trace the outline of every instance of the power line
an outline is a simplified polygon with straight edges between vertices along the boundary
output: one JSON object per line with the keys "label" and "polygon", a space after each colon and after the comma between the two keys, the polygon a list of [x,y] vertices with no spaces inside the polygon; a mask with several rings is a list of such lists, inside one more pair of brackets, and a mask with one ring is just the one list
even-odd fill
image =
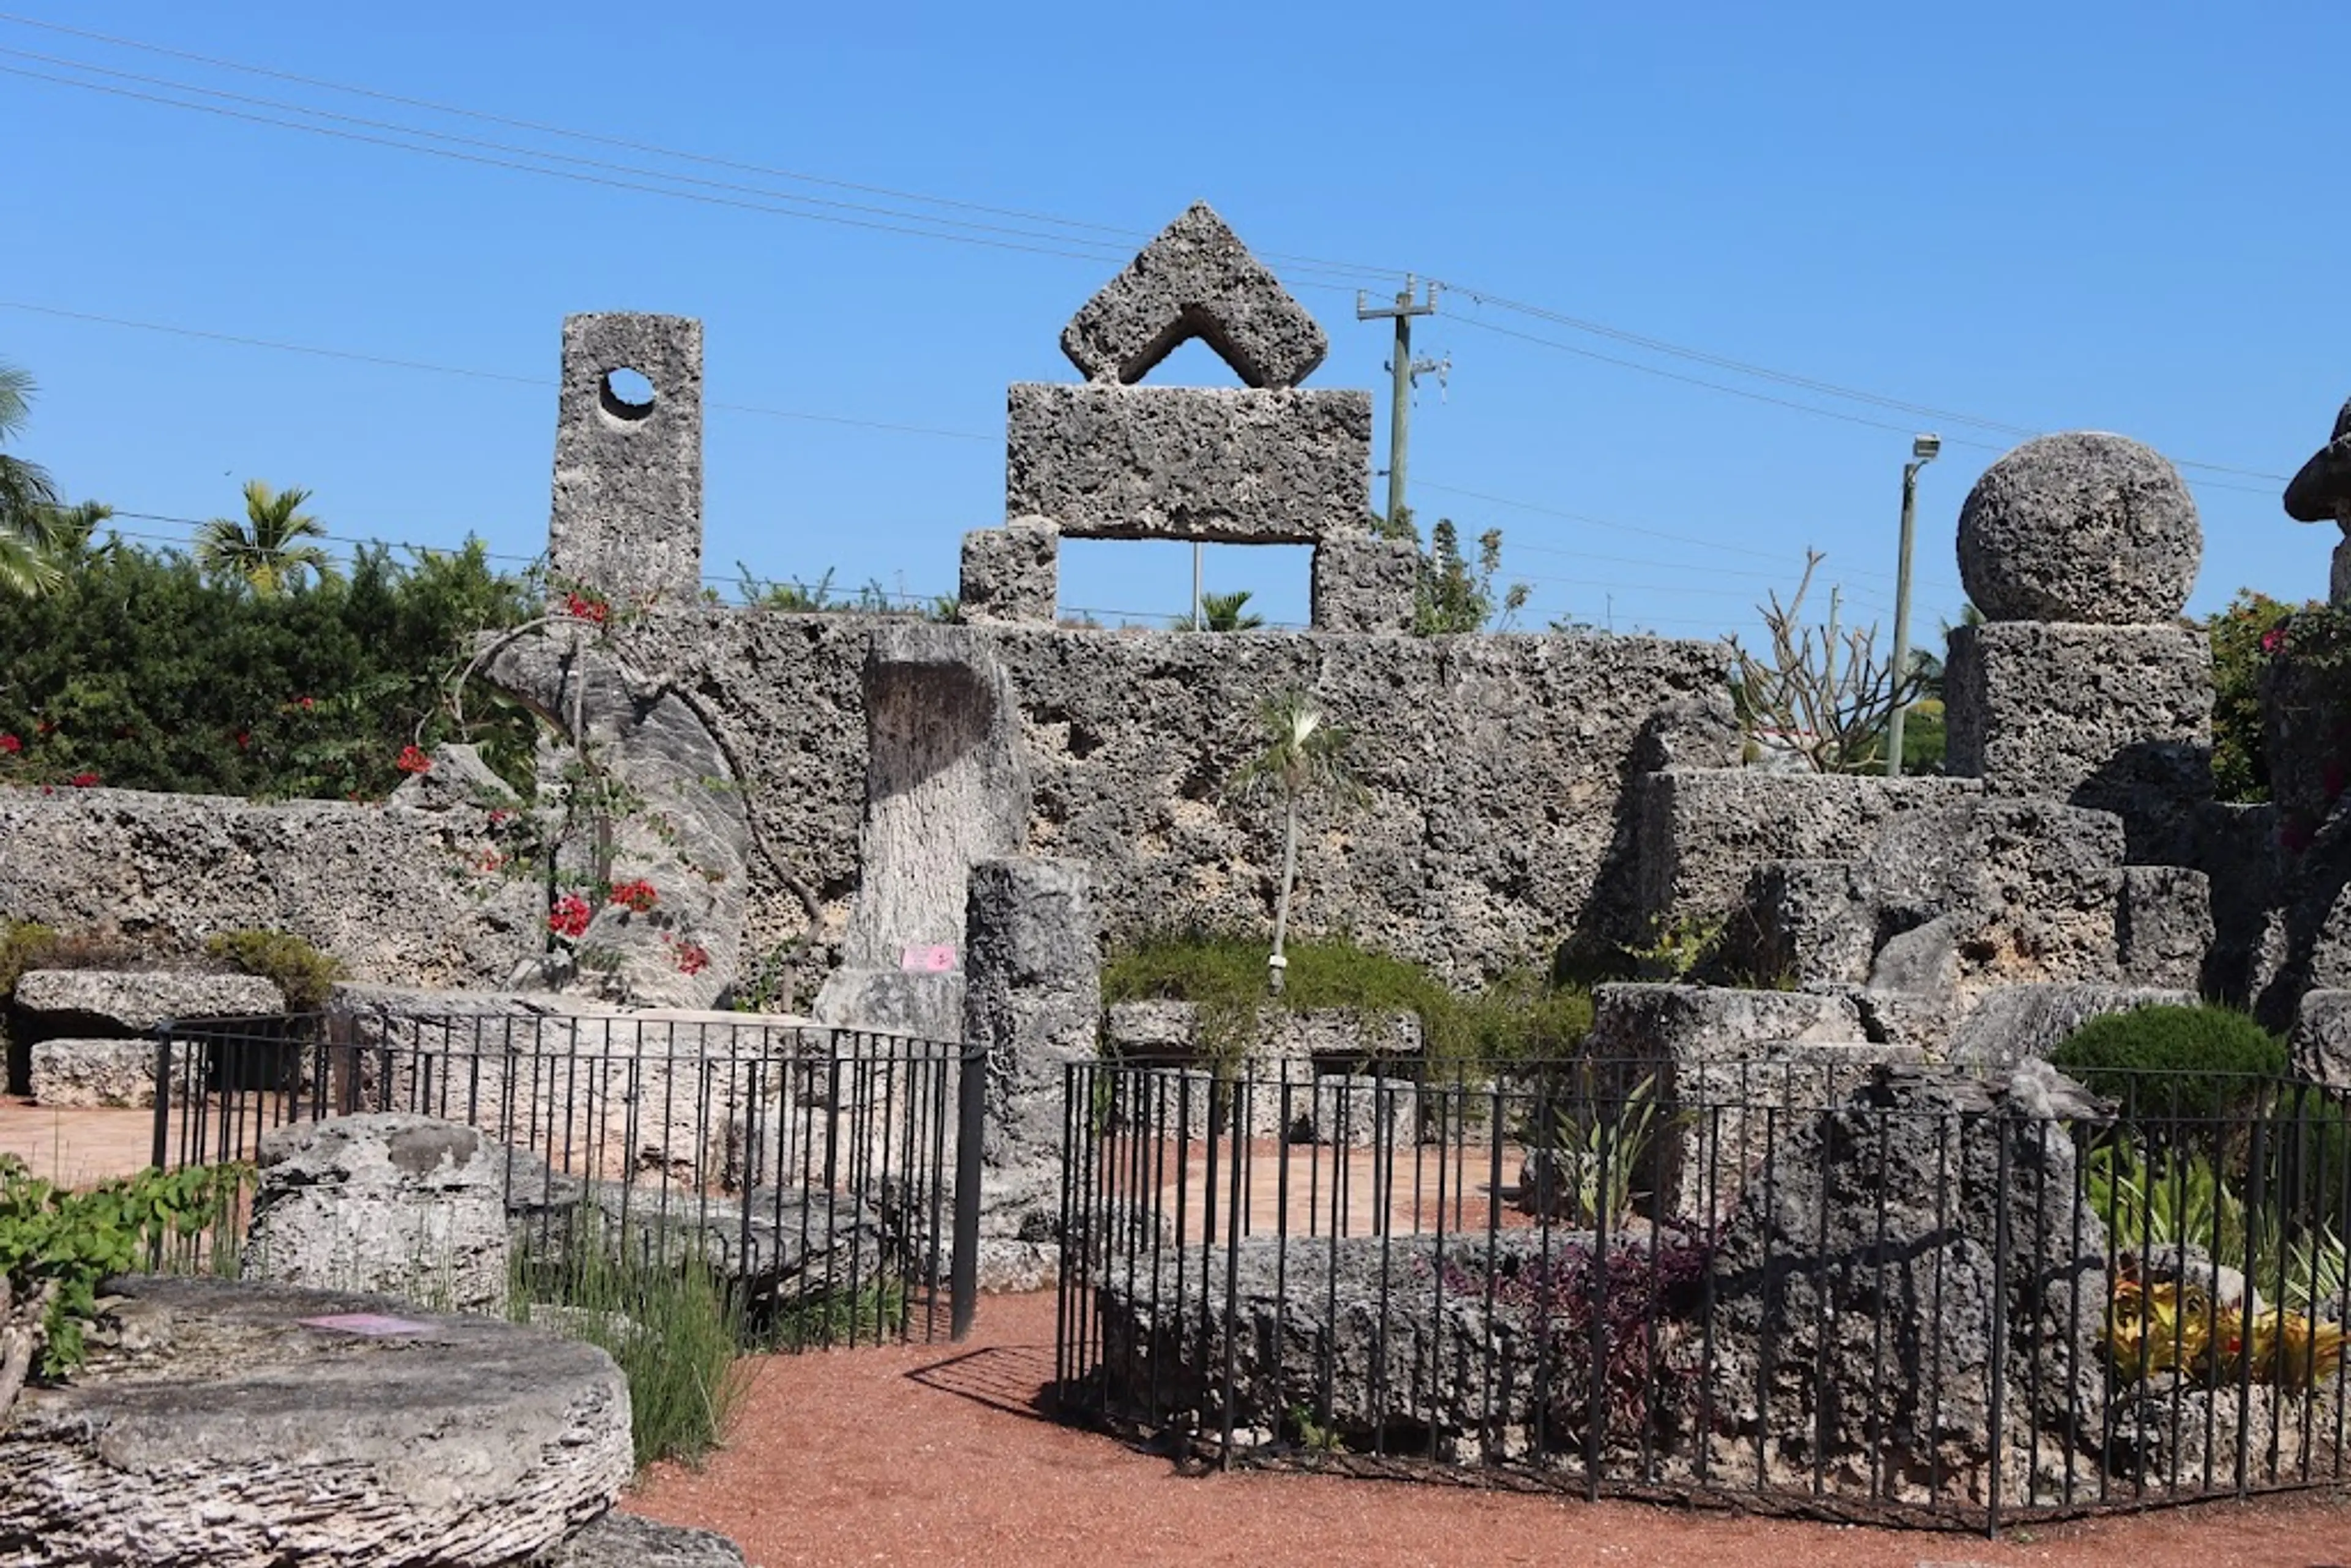
{"label": "power line", "polygon": [[[1,21],[204,66],[492,124],[709,166],[825,187],[1114,236],[1125,246],[1151,237],[1146,231],[808,173],[491,112],[237,61],[8,13],[0,13]],[[1351,276],[1393,274],[1399,269],[1333,261],[1290,253],[1265,251],[1260,256]]]}
{"label": "power line", "polygon": [[[54,318],[332,360],[549,390],[559,384],[551,379],[460,367],[80,311],[22,301],[0,300],[0,308]],[[985,441],[995,438],[980,433],[746,404],[712,402],[705,404],[705,409],[940,438]]]}

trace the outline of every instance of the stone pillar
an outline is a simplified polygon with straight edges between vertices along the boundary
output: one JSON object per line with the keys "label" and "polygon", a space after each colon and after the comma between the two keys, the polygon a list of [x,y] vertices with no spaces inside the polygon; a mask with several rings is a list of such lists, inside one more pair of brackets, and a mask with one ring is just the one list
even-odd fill
{"label": "stone pillar", "polygon": [[[549,571],[558,585],[577,584],[626,606],[657,598],[674,602],[696,598],[700,592],[702,546],[702,324],[694,319],[632,313],[571,315],[565,319],[549,537]],[[616,375],[633,371],[650,383],[650,401],[634,401]]]}
{"label": "stone pillar", "polygon": [[973,623],[1052,623],[1056,615],[1060,529],[1050,518],[1029,517],[1015,519],[1001,528],[976,530],[966,534],[962,543],[959,601],[964,620]]}
{"label": "stone pillar", "polygon": [[1040,1284],[1050,1277],[1064,1125],[1066,1065],[1095,1058],[1102,1015],[1100,929],[1086,872],[1076,863],[1028,856],[986,861],[971,867],[967,904],[965,1038],[985,1051],[988,1079],[982,1196],[983,1283],[993,1290]]}
{"label": "stone pillar", "polygon": [[2133,862],[2182,863],[2192,857],[2193,815],[2211,797],[2210,646],[2202,631],[2178,622],[2200,563],[2200,528],[2193,501],[2173,467],[2151,449],[2111,434],[2070,433],[2029,440],[1986,470],[1961,508],[1958,543],[1962,581],[1988,623],[1952,632],[1945,682],[1950,774],[1981,779],[1992,793],[2054,799],[2122,816]]}
{"label": "stone pillar", "polygon": [[1414,543],[1366,535],[1326,538],[1314,548],[1311,594],[1311,623],[1315,630],[1342,632],[1399,632],[1412,630],[1417,598],[1420,556]]}
{"label": "stone pillar", "polygon": [[958,1039],[963,1023],[965,923],[971,867],[1019,851],[1027,835],[1030,789],[1011,686],[984,638],[966,629],[887,621],[876,627],[862,680],[868,734],[867,799],[860,844],[860,883],[844,936],[842,962],[820,992],[814,1012],[825,1023],[904,1032],[935,1040]]}
{"label": "stone pillar", "polygon": [[507,1171],[496,1145],[470,1126],[404,1113],[383,1113],[294,1124],[264,1135],[258,1149],[259,1176],[242,1265],[247,1277],[335,1291],[386,1291],[433,1312],[496,1312],[506,1301],[510,1243],[504,1194]]}

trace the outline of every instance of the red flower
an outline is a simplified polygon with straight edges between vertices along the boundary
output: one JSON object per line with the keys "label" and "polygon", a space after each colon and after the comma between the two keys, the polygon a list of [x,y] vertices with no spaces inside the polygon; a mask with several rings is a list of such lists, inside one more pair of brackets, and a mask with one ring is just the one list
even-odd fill
{"label": "red flower", "polygon": [[430,771],[434,765],[432,758],[416,746],[412,744],[404,747],[395,761],[395,767],[404,773],[417,775]]}
{"label": "red flower", "polygon": [[74,787],[86,788],[99,784],[99,776],[96,771],[85,771],[74,774],[68,781]]}
{"label": "red flower", "polygon": [[674,965],[682,974],[693,977],[709,967],[710,957],[706,948],[697,942],[690,940],[679,940],[664,936],[664,941],[672,947]]}
{"label": "red flower", "polygon": [[611,610],[609,603],[600,599],[590,597],[575,591],[566,593],[565,613],[571,618],[587,622],[601,627],[608,624]]}
{"label": "red flower", "polygon": [[24,742],[13,733],[0,735],[0,753],[14,755],[21,753]]}
{"label": "red flower", "polygon": [[609,896],[610,904],[641,914],[651,911],[659,900],[657,891],[648,881],[638,880],[613,885]]}
{"label": "red flower", "polygon": [[492,827],[502,826],[512,818],[513,812],[502,808],[494,808],[487,813],[487,821]]}
{"label": "red flower", "polygon": [[316,705],[315,700],[312,696],[305,695],[297,697],[294,702],[294,706],[305,710],[314,709]]}
{"label": "red flower", "polygon": [[243,751],[248,748],[250,737],[249,732],[241,730],[235,733],[234,739],[238,750]]}
{"label": "red flower", "polygon": [[2260,639],[2260,649],[2263,653],[2275,654],[2283,651],[2287,645],[2287,632],[2283,626],[2273,626],[2263,632]]}
{"label": "red flower", "polygon": [[578,893],[568,893],[557,900],[549,917],[549,928],[557,936],[574,940],[585,933],[592,917],[592,912],[586,899]]}

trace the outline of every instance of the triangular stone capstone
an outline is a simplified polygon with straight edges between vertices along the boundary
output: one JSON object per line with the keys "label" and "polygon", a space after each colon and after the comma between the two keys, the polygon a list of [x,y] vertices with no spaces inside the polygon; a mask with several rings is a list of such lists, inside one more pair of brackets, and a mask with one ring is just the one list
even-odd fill
{"label": "triangular stone capstone", "polygon": [[1166,228],[1075,314],[1061,334],[1062,350],[1081,373],[1095,382],[1134,383],[1191,337],[1202,338],[1251,388],[1287,387],[1297,385],[1321,363],[1329,347],[1323,330],[1206,203],[1196,203]]}

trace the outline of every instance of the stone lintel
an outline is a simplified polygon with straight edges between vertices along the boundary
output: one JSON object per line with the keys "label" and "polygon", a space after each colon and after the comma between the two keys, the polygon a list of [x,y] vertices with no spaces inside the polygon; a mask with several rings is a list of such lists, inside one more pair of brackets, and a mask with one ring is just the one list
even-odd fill
{"label": "stone lintel", "polygon": [[1007,517],[1049,517],[1065,537],[1238,543],[1304,543],[1367,532],[1372,412],[1370,393],[1357,391],[1269,391],[1019,383],[1009,388],[1008,402]]}

